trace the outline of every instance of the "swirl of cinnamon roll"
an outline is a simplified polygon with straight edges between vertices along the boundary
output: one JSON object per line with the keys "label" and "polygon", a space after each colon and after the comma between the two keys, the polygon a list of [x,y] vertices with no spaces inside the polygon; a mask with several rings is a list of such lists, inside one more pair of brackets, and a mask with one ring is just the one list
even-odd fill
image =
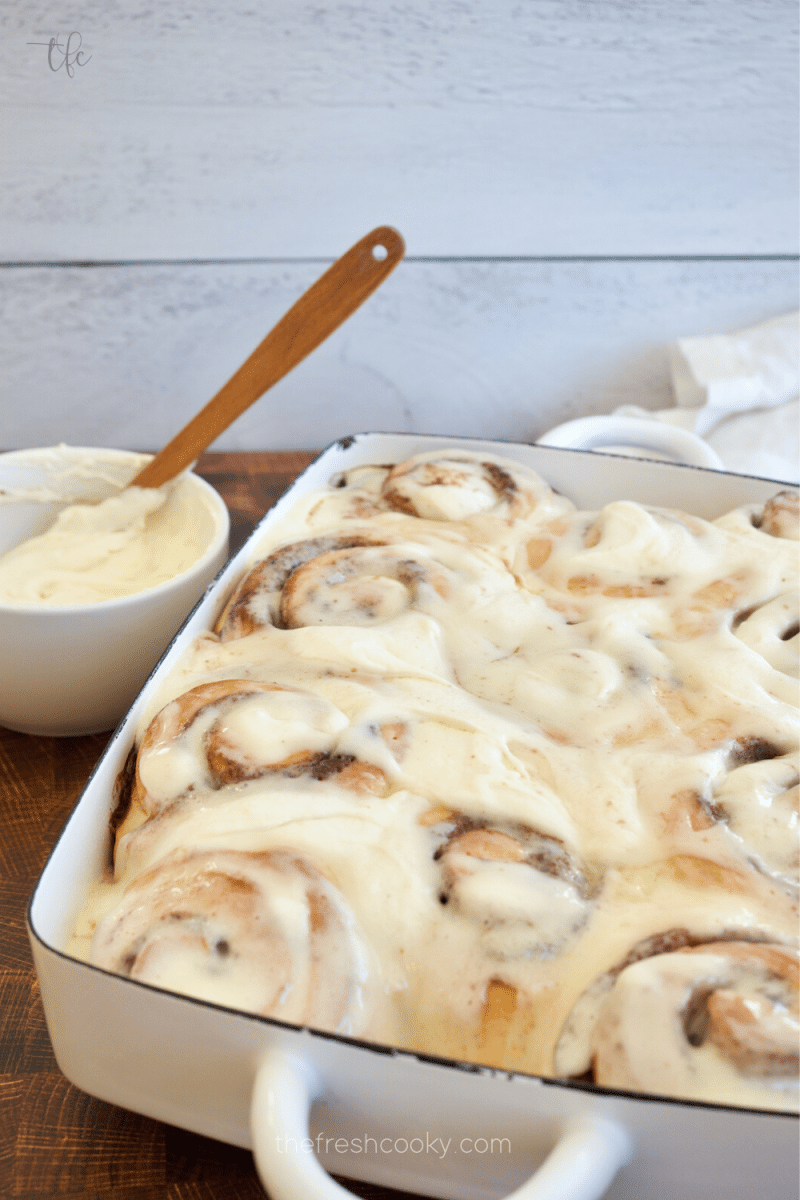
{"label": "swirl of cinnamon roll", "polygon": [[796,593],[785,593],[764,603],[747,609],[735,615],[732,622],[732,630],[738,638],[767,661],[775,669],[796,678],[800,672],[800,615],[798,611],[798,598]]}
{"label": "swirl of cinnamon roll", "polygon": [[726,547],[724,536],[707,523],[676,510],[650,508],[632,501],[616,501],[608,504],[592,517],[577,519],[548,556],[541,573],[543,578],[577,598],[594,595],[614,599],[665,597],[679,585],[682,590],[690,580],[704,581],[710,570],[712,579],[715,565],[724,563]]}
{"label": "swirl of cinnamon roll", "polygon": [[800,491],[788,489],[778,493],[768,501],[760,513],[756,513],[752,519],[754,526],[770,536],[794,540],[800,539]]}
{"label": "swirl of cinnamon roll", "polygon": [[559,841],[516,823],[503,829],[493,828],[467,817],[456,818],[446,839],[433,854],[441,869],[440,901],[480,927],[484,947],[496,958],[517,957],[533,953],[548,955],[557,951],[586,921],[593,887],[584,869]]}
{"label": "swirl of cinnamon roll", "polygon": [[359,1032],[368,1018],[374,981],[371,952],[340,893],[307,858],[284,848],[254,852],[207,850],[173,852],[128,886],[119,905],[101,920],[92,940],[90,961],[102,968],[154,986],[291,1022],[349,1034]]}
{"label": "swirl of cinnamon roll", "polygon": [[255,611],[247,595],[256,574],[261,580],[265,590],[259,601],[263,618],[286,630],[314,626],[376,626],[414,609],[434,615],[441,612],[442,602],[455,598],[463,608],[476,599],[480,608],[492,592],[510,593],[515,580],[500,561],[461,539],[427,537],[424,541],[381,543],[360,538],[316,539],[281,548],[243,582],[217,628],[223,640],[240,635],[240,600],[251,621]]}
{"label": "swirl of cinnamon roll", "polygon": [[563,507],[564,503],[538,475],[519,463],[462,452],[446,454],[437,451],[416,456],[393,467],[383,484],[382,497],[390,507],[407,515],[437,521],[460,520],[483,514],[508,518],[527,516],[536,508]]}
{"label": "swirl of cinnamon roll", "polygon": [[800,844],[797,839],[800,826],[800,766],[797,753],[782,754],[774,747],[774,754],[762,749],[762,757],[735,767],[715,791],[711,811],[716,819],[725,821],[731,832],[743,842],[751,859],[761,870],[782,882],[797,887],[800,883]]}
{"label": "swirl of cinnamon roll", "polygon": [[589,1069],[597,1085],[725,1104],[733,1093],[743,1105],[777,1108],[796,1108],[800,1012],[798,1008],[798,962],[796,952],[784,945],[736,940],[703,942],[680,929],[640,944],[623,963],[584,991],[567,1022],[556,1047],[555,1064],[558,1075],[579,1075]]}
{"label": "swirl of cinnamon roll", "polygon": [[251,569],[234,590],[217,620],[213,630],[223,642],[243,637],[267,626],[286,627],[281,614],[282,589],[295,571],[320,555],[334,550],[384,544],[360,534],[323,536],[285,545],[277,549]]}
{"label": "swirl of cinnamon roll", "polygon": [[441,565],[412,545],[344,548],[320,554],[295,570],[285,583],[280,606],[281,619],[287,629],[298,628],[314,625],[368,625],[379,624],[398,616],[410,608],[424,608],[448,596],[451,591],[451,576]]}
{"label": "swirl of cinnamon roll", "polygon": [[[705,846],[704,855],[711,849],[711,863],[717,854],[733,869],[746,873],[752,868],[776,881],[791,892],[800,887],[800,846],[798,840],[800,794],[800,766],[797,753],[761,736],[753,735],[724,743],[717,753],[722,765],[719,777],[709,784],[705,794],[693,789],[682,789],[672,795],[669,810],[663,814],[665,832],[683,842],[683,850],[694,852],[697,848],[683,841],[683,837],[699,833]],[[711,841],[704,835],[714,829],[716,839]]]}
{"label": "swirl of cinnamon roll", "polygon": [[170,702],[157,714],[144,734],[137,756],[135,774],[126,813],[118,813],[115,823],[117,842],[180,797],[256,779],[268,774],[307,775],[319,780],[330,779],[355,791],[381,791],[386,778],[378,767],[336,751],[337,738],[350,725],[345,715],[327,699],[307,691],[252,680],[226,679],[201,684]]}

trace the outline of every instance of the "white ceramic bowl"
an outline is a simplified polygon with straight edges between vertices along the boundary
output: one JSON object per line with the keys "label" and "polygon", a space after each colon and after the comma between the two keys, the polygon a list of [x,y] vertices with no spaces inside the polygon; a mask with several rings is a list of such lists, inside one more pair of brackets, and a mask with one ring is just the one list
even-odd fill
{"label": "white ceramic bowl", "polygon": [[[33,603],[0,603],[0,723],[12,729],[42,735],[73,735],[110,730],[120,721],[177,629],[225,562],[228,553],[229,515],[220,495],[198,476],[187,477],[197,497],[196,516],[207,546],[195,563],[171,579],[132,595],[89,603],[49,606]],[[34,491],[32,499],[0,503],[0,554],[45,530],[63,507],[80,500],[100,500],[115,493],[137,474],[150,456],[125,451],[62,447],[17,451],[0,455],[0,493]],[[81,474],[82,466],[89,460],[102,462],[102,471]],[[54,499],[35,499],[36,489]]]}

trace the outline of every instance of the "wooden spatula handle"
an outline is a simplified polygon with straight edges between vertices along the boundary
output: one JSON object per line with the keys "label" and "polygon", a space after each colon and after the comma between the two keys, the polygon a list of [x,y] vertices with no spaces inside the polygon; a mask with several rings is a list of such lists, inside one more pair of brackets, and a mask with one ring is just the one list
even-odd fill
{"label": "wooden spatula handle", "polygon": [[388,225],[371,231],[335,262],[299,299],[217,394],[155,457],[131,483],[143,487],[156,487],[172,478],[196,459],[234,420],[318,346],[362,304],[402,259],[405,248],[401,235]]}

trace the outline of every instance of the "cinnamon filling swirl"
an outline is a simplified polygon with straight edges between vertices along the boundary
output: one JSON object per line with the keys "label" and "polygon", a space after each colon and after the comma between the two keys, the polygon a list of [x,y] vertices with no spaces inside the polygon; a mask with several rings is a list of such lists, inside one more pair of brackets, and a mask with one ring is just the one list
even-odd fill
{"label": "cinnamon filling swirl", "polygon": [[295,776],[306,773],[316,780],[335,778],[340,784],[360,790],[381,790],[384,776],[375,765],[358,763],[355,755],[337,751],[337,737],[350,725],[345,715],[330,702],[312,692],[256,681],[228,679],[201,684],[166,705],[151,722],[138,749],[134,781],[126,814],[116,822],[117,842],[181,797],[219,789],[272,774]]}
{"label": "cinnamon filling swirl", "polygon": [[99,924],[92,943],[92,960],[98,965],[141,982],[288,1021],[346,1033],[358,1032],[369,1013],[370,953],[339,891],[306,859],[290,850],[275,849],[262,852],[217,851],[176,852],[141,875],[126,889],[121,904]]}
{"label": "cinnamon filling swirl", "polygon": [[734,615],[732,629],[736,636],[771,666],[785,674],[795,678],[800,674],[800,610],[797,593],[786,593]]}
{"label": "cinnamon filling swirl", "polygon": [[500,507],[507,510],[522,507],[519,490],[512,474],[498,464],[453,456],[401,465],[391,471],[383,487],[383,497],[394,508],[409,515],[431,519],[457,519]]}
{"label": "cinnamon filling swirl", "polygon": [[[798,1007],[798,965],[795,953],[783,946],[731,940],[691,945],[636,959],[616,972],[595,995],[587,1039],[593,1080],[604,1086],[707,1101],[719,1093],[720,1080],[735,1081],[742,1095],[763,1107],[784,1108],[797,1085],[800,1014]],[[576,1031],[574,1020],[563,1035],[559,1048],[562,1067],[567,1066]]]}
{"label": "cinnamon filling swirl", "polygon": [[393,509],[410,516],[433,521],[459,521],[485,516],[511,520],[528,516],[535,512],[554,514],[569,507],[534,473],[521,464],[462,452],[449,454],[433,453],[419,456],[392,467],[381,488],[382,499]]}
{"label": "cinnamon filling swirl", "polygon": [[459,817],[447,839],[433,854],[443,873],[439,901],[480,926],[486,954],[498,959],[535,953],[544,957],[556,954],[588,919],[591,885],[584,870],[557,840],[521,826],[498,829],[465,817]]}
{"label": "cinnamon filling swirl", "polygon": [[778,493],[768,501],[761,513],[753,519],[753,525],[770,536],[795,540],[800,539],[800,491],[787,489]]}
{"label": "cinnamon filling swirl", "polygon": [[754,863],[762,870],[781,882],[796,889],[800,886],[800,764],[797,752],[788,754],[768,754],[739,766],[730,772],[714,793],[713,810],[716,817],[724,821],[733,834],[740,839]]}
{"label": "cinnamon filling swirl", "polygon": [[414,607],[423,607],[426,600],[446,599],[450,590],[448,575],[438,564],[423,556],[409,557],[407,550],[388,547],[334,550],[318,555],[293,572],[284,586],[280,607],[281,618],[285,628],[298,628],[311,625],[370,625],[385,622]]}
{"label": "cinnamon filling swirl", "polygon": [[215,624],[214,630],[223,641],[243,637],[269,625],[287,628],[281,608],[283,589],[294,573],[310,561],[329,552],[359,546],[381,544],[359,535],[319,537],[282,546],[253,568],[235,589]]}

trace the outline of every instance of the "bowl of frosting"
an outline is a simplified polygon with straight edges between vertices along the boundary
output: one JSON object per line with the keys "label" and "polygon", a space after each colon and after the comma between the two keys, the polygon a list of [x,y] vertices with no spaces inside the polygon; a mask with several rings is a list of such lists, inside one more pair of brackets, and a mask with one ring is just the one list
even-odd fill
{"label": "bowl of frosting", "polygon": [[0,455],[0,725],[27,733],[62,736],[111,730],[123,716],[172,637],[225,562],[228,554],[229,516],[223,500],[205,480],[187,471],[160,488],[127,487],[152,456],[130,451],[63,446],[14,451]]}

